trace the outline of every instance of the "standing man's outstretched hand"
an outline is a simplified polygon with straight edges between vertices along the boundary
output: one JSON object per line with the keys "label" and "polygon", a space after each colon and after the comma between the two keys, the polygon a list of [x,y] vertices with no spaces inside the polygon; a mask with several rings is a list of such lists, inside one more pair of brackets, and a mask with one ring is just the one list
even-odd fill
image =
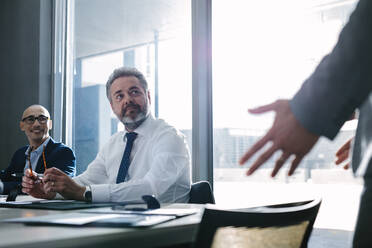
{"label": "standing man's outstretched hand", "polygon": [[304,128],[296,119],[290,108],[288,100],[278,100],[273,103],[249,110],[250,113],[255,114],[259,114],[271,111],[275,111],[276,113],[275,119],[273,124],[269,131],[246,152],[240,160],[239,163],[242,165],[269,142],[273,142],[271,146],[259,156],[257,160],[253,163],[247,173],[247,175],[250,175],[274,154],[278,150],[282,151],[281,157],[276,162],[273,170],[271,176],[274,177],[285,162],[291,155],[295,156],[292,162],[288,175],[292,175],[302,159],[312,148],[317,141],[319,136],[311,133]]}
{"label": "standing man's outstretched hand", "polygon": [[[335,164],[338,165],[349,159],[351,151],[352,146],[351,145],[352,142],[354,137],[352,137],[343,145],[342,145],[336,153],[336,159]],[[343,167],[345,170],[349,168],[350,166],[350,161],[348,161]]]}

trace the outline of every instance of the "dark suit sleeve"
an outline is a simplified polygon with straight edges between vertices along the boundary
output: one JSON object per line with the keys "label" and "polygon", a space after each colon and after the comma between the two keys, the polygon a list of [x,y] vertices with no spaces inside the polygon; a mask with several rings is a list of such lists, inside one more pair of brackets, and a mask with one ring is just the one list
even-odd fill
{"label": "dark suit sleeve", "polygon": [[345,26],[340,34],[338,42],[331,53],[323,59],[314,72],[305,82],[290,102],[290,107],[296,118],[301,124],[311,132],[320,135],[333,139],[346,120],[350,117],[354,110],[360,106],[368,96],[372,89],[372,0],[360,0],[355,10],[350,17],[349,21]]}
{"label": "dark suit sleeve", "polygon": [[0,175],[1,181],[2,181],[4,186],[2,194],[8,194],[10,190],[14,188],[18,185],[21,184],[21,178],[16,178],[11,176],[12,173],[23,173],[25,161],[25,157],[24,152],[26,151],[26,147],[18,150],[14,153],[11,160],[9,165],[6,169],[1,171]]}
{"label": "dark suit sleeve", "polygon": [[14,172],[16,168],[16,156],[17,152],[14,154],[13,155],[9,165],[5,170],[1,170],[0,177],[1,181],[9,181],[11,178],[11,173],[15,173]]}
{"label": "dark suit sleeve", "polygon": [[55,167],[59,169],[64,172],[71,177],[75,176],[76,170],[76,163],[75,156],[73,152],[69,147],[65,146],[61,147],[63,148],[58,149],[55,153],[51,162],[50,167]]}

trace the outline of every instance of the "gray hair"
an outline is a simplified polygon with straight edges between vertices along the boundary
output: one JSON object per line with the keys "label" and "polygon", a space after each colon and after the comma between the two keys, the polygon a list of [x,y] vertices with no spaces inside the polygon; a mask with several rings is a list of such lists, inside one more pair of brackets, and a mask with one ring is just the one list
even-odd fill
{"label": "gray hair", "polygon": [[144,90],[146,91],[148,90],[148,86],[147,82],[145,78],[141,72],[135,68],[125,67],[120,67],[116,69],[115,69],[111,75],[110,75],[106,84],[106,94],[109,101],[111,102],[110,88],[113,83],[117,78],[124,77],[130,77],[132,76],[137,78],[141,84]]}

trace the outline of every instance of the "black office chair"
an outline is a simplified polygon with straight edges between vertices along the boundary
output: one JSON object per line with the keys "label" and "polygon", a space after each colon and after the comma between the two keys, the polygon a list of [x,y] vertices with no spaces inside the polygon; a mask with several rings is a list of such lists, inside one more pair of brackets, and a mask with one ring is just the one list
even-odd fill
{"label": "black office chair", "polygon": [[306,248],[321,202],[320,198],[315,200],[254,208],[229,211],[210,208],[205,208],[193,247],[196,248],[206,248],[211,247],[215,248],[246,247],[255,248],[260,247],[273,247],[277,248],[286,247]]}
{"label": "black office chair", "polygon": [[213,193],[210,185],[208,181],[198,181],[200,182],[193,183],[190,190],[189,197],[189,203],[200,204],[204,204],[208,203],[215,204],[215,201]]}

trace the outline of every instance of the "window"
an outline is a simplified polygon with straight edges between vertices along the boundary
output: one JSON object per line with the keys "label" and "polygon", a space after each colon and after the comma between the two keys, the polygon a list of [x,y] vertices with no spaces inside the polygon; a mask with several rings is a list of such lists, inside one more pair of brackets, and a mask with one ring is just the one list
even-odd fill
{"label": "window", "polygon": [[[279,98],[290,98],[298,90],[302,83],[312,72],[323,56],[330,52],[337,40],[339,33],[355,6],[357,1],[277,1],[273,0],[257,1],[213,1],[212,10],[213,71],[214,179],[214,189],[217,203],[232,206],[256,203],[260,204],[307,199],[315,195],[322,195],[323,201],[317,223],[324,227],[353,230],[361,188],[360,182],[354,179],[350,172],[334,166],[335,152],[354,133],[355,123],[344,127],[336,139],[332,142],[323,138],[303,161],[293,177],[286,177],[287,168],[283,168],[274,180],[269,177],[278,153],[250,177],[244,176],[248,166],[240,167],[237,162],[242,155],[257,139],[263,135],[272,124],[273,113],[256,116],[247,114],[247,108],[270,103]],[[346,196],[349,202],[343,201]]]}
{"label": "window", "polygon": [[71,123],[66,127],[70,132],[72,146],[75,151],[77,159],[77,173],[80,174],[95,157],[99,150],[113,133],[125,129],[114,115],[107,100],[105,85],[109,76],[115,68],[122,66],[136,67],[144,74],[149,84],[152,102],[152,114],[167,121],[185,134],[191,148],[191,16],[191,5],[189,1],[167,0],[157,0],[153,1],[143,0],[134,1],[114,0],[103,1],[97,0],[77,0],[69,2],[68,15],[69,24],[68,35],[71,44],[67,47],[71,60],[66,64],[74,66],[71,75],[67,77],[67,85],[71,93],[65,102],[72,103],[71,112],[67,112],[67,123]]}
{"label": "window", "polygon": [[[354,134],[355,124],[346,125],[333,142],[322,139],[305,159],[292,177],[285,177],[285,167],[275,179],[268,178],[275,156],[251,177],[244,176],[248,166],[238,167],[238,159],[271,125],[273,114],[254,116],[247,114],[247,108],[272,102],[278,98],[290,98],[314,69],[324,55],[331,51],[343,26],[356,5],[357,0],[277,1],[273,0],[257,1],[214,1],[211,9],[211,0],[151,0],[126,1],[122,0],[77,0],[68,2],[67,42],[58,45],[67,48],[65,75],[66,87],[64,96],[55,95],[56,103],[66,101],[65,107],[67,143],[75,148],[79,175],[93,159],[99,149],[113,133],[124,128],[112,113],[105,95],[105,83],[113,69],[122,65],[137,67],[148,79],[152,101],[152,113],[174,125],[186,135],[191,150],[192,113],[194,117],[194,168],[202,169],[193,172],[197,179],[209,179],[209,150],[211,144],[209,103],[213,105],[213,170],[216,201],[221,205],[236,206],[306,199],[314,195],[322,195],[323,202],[317,222],[323,226],[353,229],[362,183],[353,178],[350,171],[344,171],[333,164],[335,150]],[[209,24],[210,11],[212,12],[213,102],[208,87],[210,76],[209,52]],[[191,65],[194,68],[194,92],[198,94],[191,96]],[[194,42],[194,60],[191,64],[191,37]],[[62,67],[64,59],[61,52],[58,65]],[[191,36],[191,15],[193,19],[194,37]],[[56,42],[63,41],[63,35],[56,36]],[[343,202],[346,193],[349,201]],[[343,218],[336,218],[342,214]]]}

